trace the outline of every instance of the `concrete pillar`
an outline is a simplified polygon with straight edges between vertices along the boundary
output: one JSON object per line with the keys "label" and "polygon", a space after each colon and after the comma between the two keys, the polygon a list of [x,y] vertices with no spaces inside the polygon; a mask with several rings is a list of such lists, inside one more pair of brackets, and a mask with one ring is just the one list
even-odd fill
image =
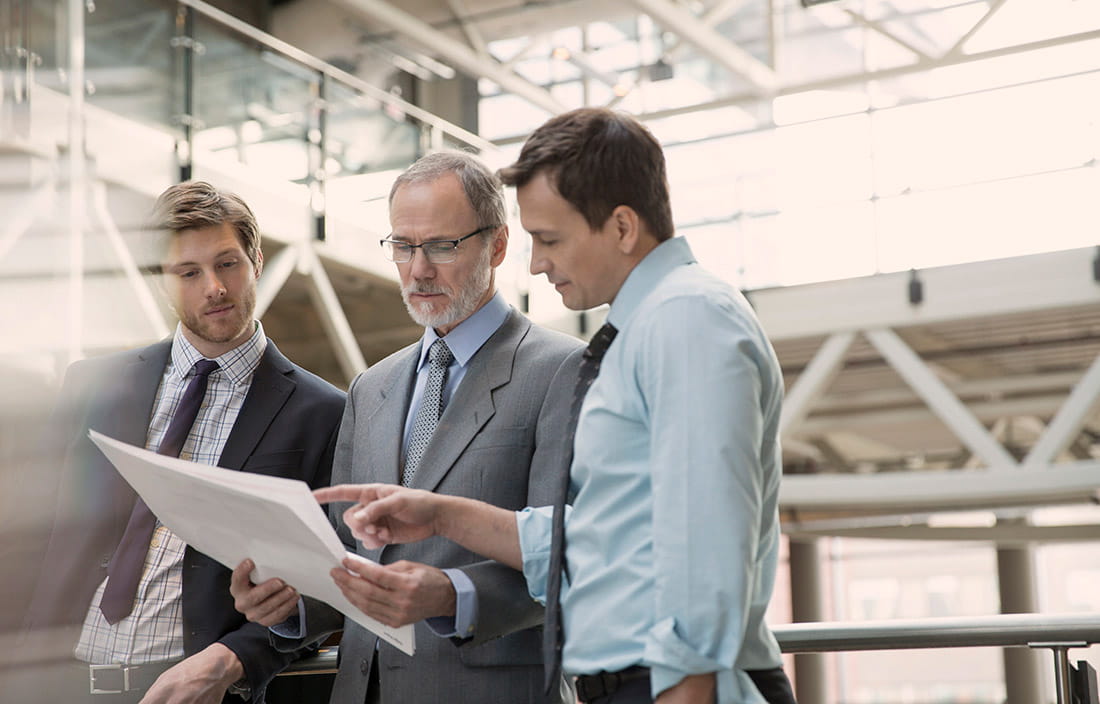
{"label": "concrete pillar", "polygon": [[476,134],[479,130],[478,109],[479,97],[477,80],[460,74],[449,80],[440,79],[429,81],[412,80],[415,85],[413,100],[417,105],[450,122]]}
{"label": "concrete pillar", "polygon": [[[823,584],[819,540],[791,540],[789,544],[790,577],[792,604],[792,621],[797,622],[814,622],[824,620]],[[799,704],[825,704],[827,697],[827,680],[824,654],[795,654],[794,686]]]}
{"label": "concrete pillar", "polygon": [[[997,550],[997,558],[1001,614],[1038,612],[1038,602],[1035,582],[1033,549],[1029,546],[1019,547],[1002,547]],[[1040,658],[1046,651],[1036,651],[1026,648],[1004,648],[1003,653],[1006,693],[1006,704],[1035,704],[1044,701]]]}

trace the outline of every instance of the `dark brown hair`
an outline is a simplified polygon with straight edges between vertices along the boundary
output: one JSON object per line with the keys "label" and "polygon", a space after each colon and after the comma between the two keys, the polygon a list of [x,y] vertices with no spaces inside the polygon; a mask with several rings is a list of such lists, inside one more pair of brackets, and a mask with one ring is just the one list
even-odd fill
{"label": "dark brown hair", "polygon": [[154,207],[153,230],[175,234],[185,230],[220,226],[227,223],[233,228],[246,255],[257,270],[259,265],[260,239],[257,222],[251,210],[239,196],[218,189],[205,181],[186,181],[170,187],[159,196]]}
{"label": "dark brown hair", "polygon": [[581,108],[553,117],[541,126],[526,140],[517,162],[497,172],[504,184],[518,187],[527,184],[539,171],[545,171],[559,194],[582,214],[591,229],[602,227],[616,206],[625,205],[633,208],[659,242],[674,235],[665,159],[659,143],[641,123],[629,115],[601,108]]}

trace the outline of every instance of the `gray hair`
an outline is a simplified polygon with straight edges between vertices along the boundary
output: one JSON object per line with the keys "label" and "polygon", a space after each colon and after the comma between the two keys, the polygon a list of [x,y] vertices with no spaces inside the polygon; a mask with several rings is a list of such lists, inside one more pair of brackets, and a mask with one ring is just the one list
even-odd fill
{"label": "gray hair", "polygon": [[449,173],[455,174],[462,186],[466,197],[477,217],[479,228],[502,226],[507,222],[506,210],[501,180],[473,154],[455,150],[444,150],[423,156],[414,163],[394,181],[388,199],[391,205],[396,192],[401,186],[413,183],[433,181]]}

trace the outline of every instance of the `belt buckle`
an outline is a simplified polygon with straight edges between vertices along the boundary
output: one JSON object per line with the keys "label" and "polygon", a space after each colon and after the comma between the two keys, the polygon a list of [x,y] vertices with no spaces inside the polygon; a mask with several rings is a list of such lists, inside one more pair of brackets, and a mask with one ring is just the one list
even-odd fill
{"label": "belt buckle", "polygon": [[618,673],[599,672],[599,673],[578,678],[575,684],[577,692],[581,701],[588,702],[601,698],[609,696],[617,691],[621,684],[621,678]]}
{"label": "belt buckle", "polygon": [[[109,664],[105,665],[89,665],[89,679],[90,693],[94,695],[101,694],[121,694],[131,690],[130,679],[130,674],[132,666],[117,664]],[[121,688],[102,689],[97,686],[100,674],[105,674],[109,672],[121,672]]]}

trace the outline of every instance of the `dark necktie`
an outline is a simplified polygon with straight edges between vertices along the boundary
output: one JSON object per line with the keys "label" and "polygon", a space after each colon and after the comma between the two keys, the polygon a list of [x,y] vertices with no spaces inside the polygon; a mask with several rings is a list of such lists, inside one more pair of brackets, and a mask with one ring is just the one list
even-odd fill
{"label": "dark necktie", "polygon": [[433,435],[443,411],[442,397],[447,378],[448,369],[454,358],[452,353],[443,339],[439,338],[431,346],[429,350],[430,365],[427,380],[416,416],[406,452],[406,459],[402,475],[402,485],[409,486],[426,449]]}
{"label": "dark necktie", "polygon": [[[108,623],[115,624],[132,612],[138,585],[157,519],[142,499],[138,497],[121,541],[108,565],[108,580],[102,596],[100,608]],[[209,374],[219,367],[216,362],[204,359],[194,365],[194,375],[185,390],[157,451],[161,455],[178,456],[182,450],[205,396]]]}
{"label": "dark necktie", "polygon": [[[564,567],[565,545],[564,509],[568,499],[569,473],[568,466],[556,495],[552,523],[552,539],[543,640],[543,651],[545,674],[545,691],[549,694],[557,685],[561,670],[562,649],[564,640],[560,600],[560,593]],[[570,466],[572,456],[573,440],[582,404],[589,388],[597,376],[604,355],[617,334],[617,329],[609,323],[602,326],[593,337],[583,355],[573,398],[568,430]]]}

